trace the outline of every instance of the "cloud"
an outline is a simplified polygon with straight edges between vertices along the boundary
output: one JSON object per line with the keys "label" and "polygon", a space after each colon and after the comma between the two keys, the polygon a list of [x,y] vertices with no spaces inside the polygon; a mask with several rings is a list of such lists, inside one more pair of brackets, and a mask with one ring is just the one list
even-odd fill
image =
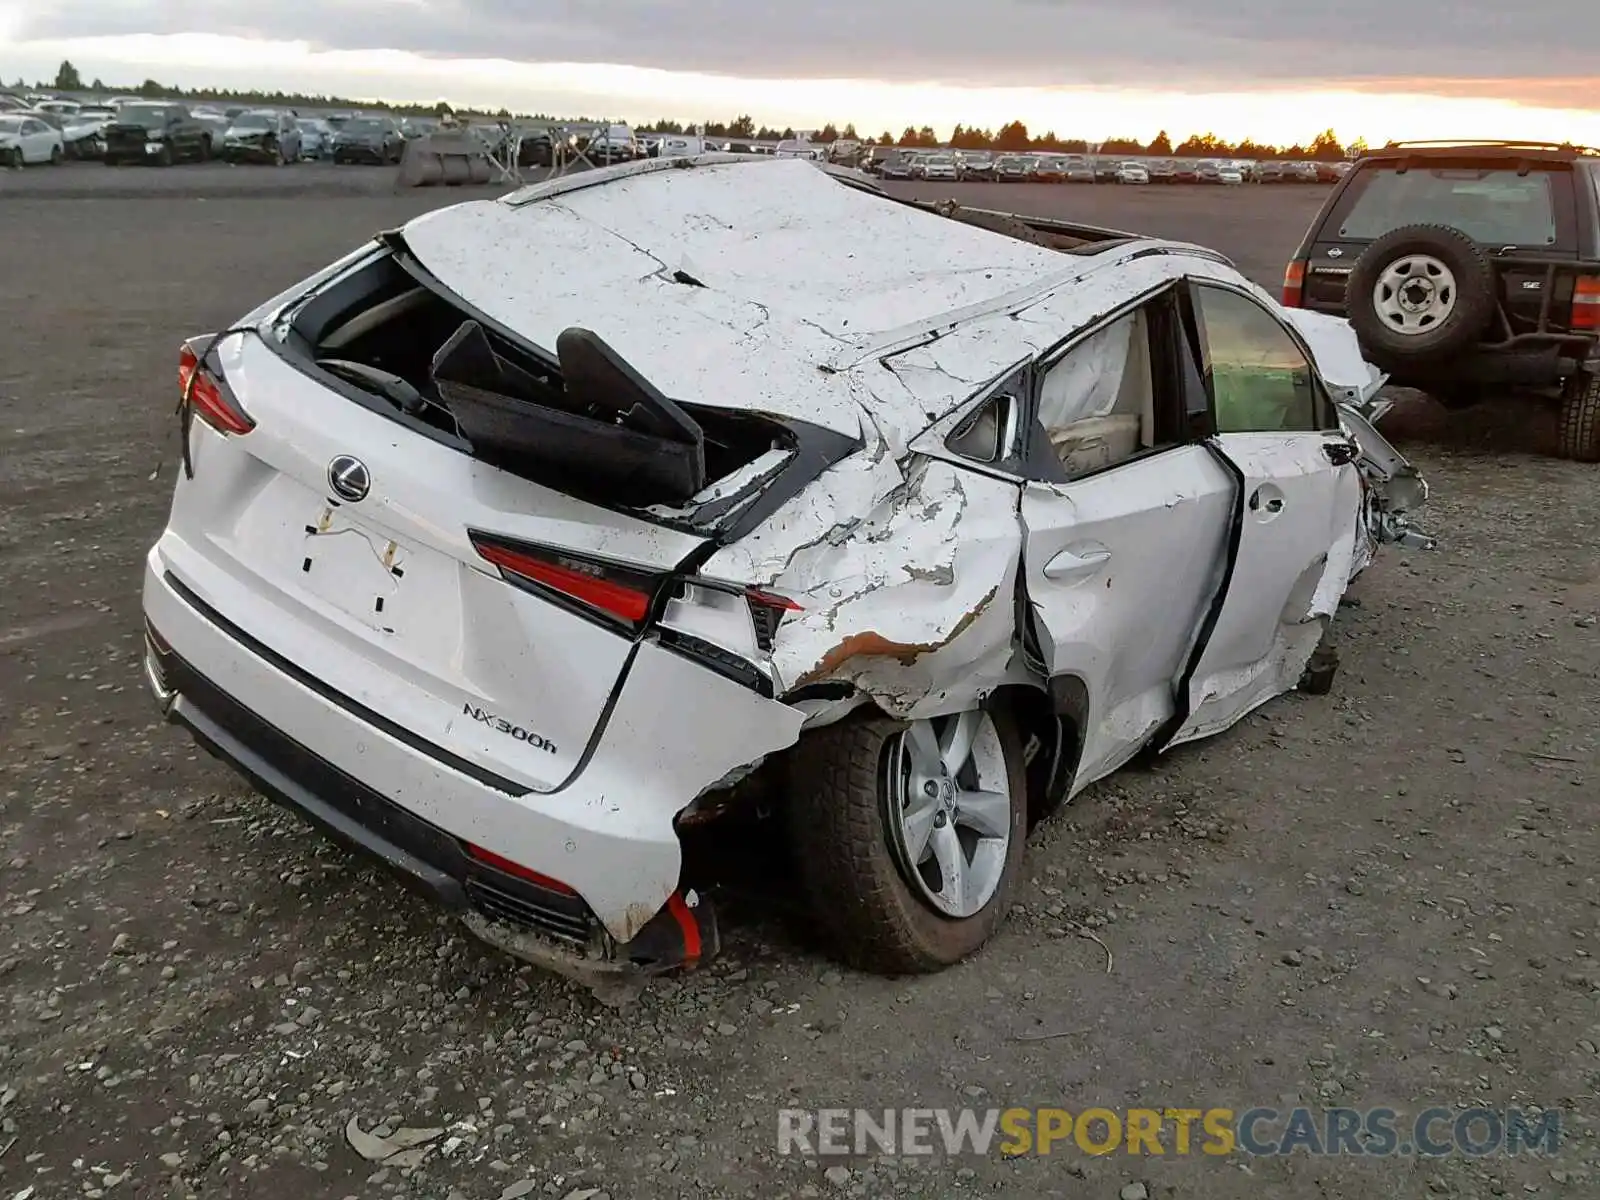
{"label": "cloud", "polygon": [[[497,58],[536,62],[606,63],[764,79],[846,78],[970,87],[1123,87],[1144,90],[1245,90],[1317,83],[1412,91],[1415,77],[1447,82],[1453,94],[1504,95],[1506,86],[1594,73],[1593,49],[1573,32],[1596,27],[1596,0],[1411,0],[1339,0],[984,0],[815,0],[811,5],[761,4],[745,0],[279,0],[263,5],[220,5],[192,0],[34,0],[22,8],[17,40],[203,32],[308,43],[321,50],[406,50],[437,58]],[[1579,95],[1569,102],[1585,108],[1595,102]]]}

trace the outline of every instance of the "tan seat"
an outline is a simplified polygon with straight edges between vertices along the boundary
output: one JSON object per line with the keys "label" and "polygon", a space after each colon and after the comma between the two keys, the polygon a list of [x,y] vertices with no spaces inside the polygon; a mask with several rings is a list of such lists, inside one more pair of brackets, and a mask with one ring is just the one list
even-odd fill
{"label": "tan seat", "polygon": [[1140,448],[1141,418],[1135,414],[1115,414],[1079,420],[1049,433],[1051,443],[1064,467],[1074,478],[1115,464],[1133,456]]}

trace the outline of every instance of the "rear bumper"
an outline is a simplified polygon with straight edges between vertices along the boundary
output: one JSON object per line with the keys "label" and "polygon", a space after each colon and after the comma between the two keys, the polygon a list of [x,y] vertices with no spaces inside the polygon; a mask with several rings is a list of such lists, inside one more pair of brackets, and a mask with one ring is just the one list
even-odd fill
{"label": "rear bumper", "polygon": [[[263,794],[296,812],[334,839],[382,865],[414,890],[461,916],[484,940],[570,976],[646,974],[705,959],[717,949],[715,922],[707,902],[679,891],[681,852],[672,818],[694,795],[663,802],[654,783],[669,773],[647,755],[624,777],[638,751],[619,727],[620,748],[605,736],[578,783],[555,794],[537,794],[458,759],[388,724],[357,701],[329,690],[231,623],[168,570],[159,545],[147,559],[144,594],[147,634],[146,676],[168,720],[187,728],[203,747],[238,770]],[[516,875],[490,865],[498,857],[527,870]],[[309,644],[296,662],[322,662]],[[750,694],[753,702],[791,711]]]}

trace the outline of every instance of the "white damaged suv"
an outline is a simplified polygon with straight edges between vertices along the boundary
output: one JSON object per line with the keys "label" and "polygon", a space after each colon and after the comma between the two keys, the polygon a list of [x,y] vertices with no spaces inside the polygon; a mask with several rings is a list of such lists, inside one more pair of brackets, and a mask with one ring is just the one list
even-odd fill
{"label": "white damaged suv", "polygon": [[168,715],[265,792],[380,861],[511,952],[590,980],[695,964],[717,949],[710,897],[683,876],[681,825],[755,770],[782,772],[788,835],[816,921],[844,961],[887,973],[934,970],[975,951],[1007,911],[1031,822],[1130,759],[1220,731],[1280,692],[1332,678],[1323,635],[1346,587],[1381,540],[1428,544],[1411,526],[1427,494],[1418,476],[1357,413],[1380,384],[1342,320],[1284,310],[1215,253],[1190,245],[885,197],[862,180],[805,162],[714,154],[601,169],[430,213],[384,235],[181,353],[184,470],[144,578],[148,680]]}

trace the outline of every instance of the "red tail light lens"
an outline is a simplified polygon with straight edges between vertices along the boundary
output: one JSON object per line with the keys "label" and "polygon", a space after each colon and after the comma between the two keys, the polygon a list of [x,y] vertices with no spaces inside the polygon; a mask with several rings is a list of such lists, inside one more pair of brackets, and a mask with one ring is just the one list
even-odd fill
{"label": "red tail light lens", "polygon": [[577,892],[567,884],[517,863],[473,843],[463,843],[465,850],[471,859],[493,869],[551,891],[570,896],[578,896]]}
{"label": "red tail light lens", "polygon": [[193,344],[186,343],[181,347],[178,376],[181,400],[197,417],[222,434],[246,434],[255,428],[255,423],[238,404],[225,384],[201,364]]}
{"label": "red tail light lens", "polygon": [[1575,282],[1571,325],[1576,330],[1600,332],[1600,276],[1580,276]]}
{"label": "red tail light lens", "polygon": [[500,570],[502,577],[516,583],[529,584],[562,602],[581,607],[585,612],[633,629],[646,622],[654,603],[656,591],[664,575],[544,547],[498,543],[474,535],[471,540],[480,555]]}
{"label": "red tail light lens", "polygon": [[1286,267],[1283,280],[1282,295],[1282,306],[1297,308],[1302,306],[1306,262],[1302,260],[1292,260]]}
{"label": "red tail light lens", "polygon": [[746,600],[749,606],[758,646],[763,651],[771,651],[773,640],[779,624],[787,613],[801,611],[803,606],[786,597],[752,588],[745,590]]}

